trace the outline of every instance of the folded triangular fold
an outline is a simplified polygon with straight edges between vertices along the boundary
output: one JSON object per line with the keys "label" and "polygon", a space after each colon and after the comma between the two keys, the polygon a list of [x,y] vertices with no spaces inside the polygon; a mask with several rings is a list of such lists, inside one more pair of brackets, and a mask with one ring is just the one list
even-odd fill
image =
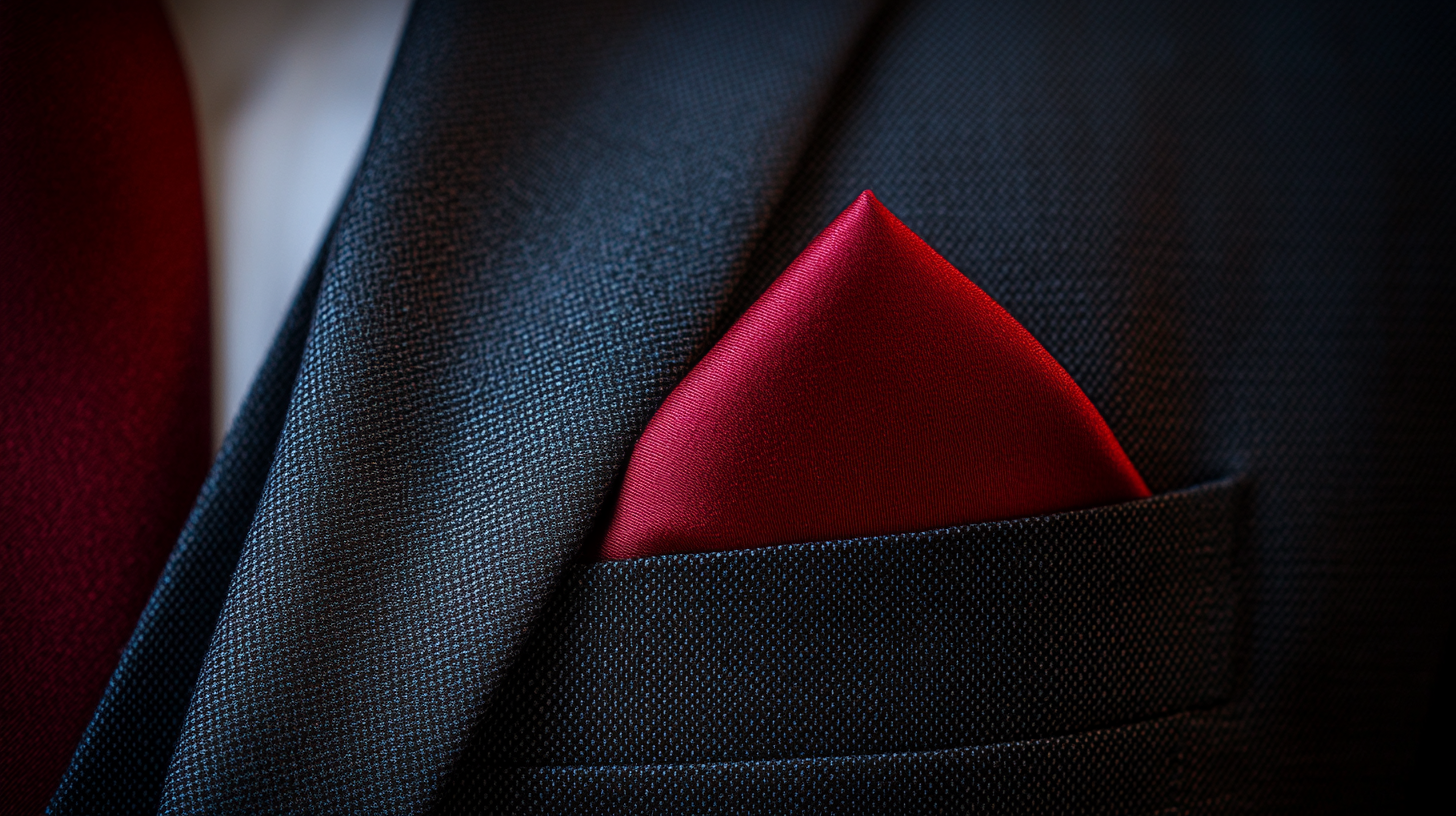
{"label": "folded triangular fold", "polygon": [[1064,369],[1015,319],[905,226],[867,191],[816,238],[669,395],[634,448],[600,555],[606,559],[745,548],[911,531],[1075,509],[1146,497],[1149,491],[1101,417]]}

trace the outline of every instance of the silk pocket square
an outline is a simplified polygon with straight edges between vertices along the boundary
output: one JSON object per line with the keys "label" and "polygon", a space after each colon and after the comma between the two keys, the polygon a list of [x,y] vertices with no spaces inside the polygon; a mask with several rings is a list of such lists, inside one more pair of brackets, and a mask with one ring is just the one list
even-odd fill
{"label": "silk pocket square", "polygon": [[671,392],[635,446],[599,555],[605,559],[733,549],[904,532],[1069,510],[1146,497],[1150,492],[1101,417],[1064,369],[1013,317],[913,233],[867,191],[819,235]]}

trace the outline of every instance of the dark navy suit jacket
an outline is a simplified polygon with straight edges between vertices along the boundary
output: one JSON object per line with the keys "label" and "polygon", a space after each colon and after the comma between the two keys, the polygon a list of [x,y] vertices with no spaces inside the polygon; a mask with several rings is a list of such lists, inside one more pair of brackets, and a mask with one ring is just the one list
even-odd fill
{"label": "dark navy suit jacket", "polygon": [[[1299,3],[591,3],[421,1],[411,14],[366,155],[319,256],[241,413],[53,805],[57,813],[432,812],[659,813],[1369,811],[1388,807],[1415,765],[1452,602],[1454,180],[1450,10]],[[865,188],[1010,311],[1081,384],[1156,495],[1148,501],[1062,515],[879,538],[598,564],[576,563],[647,420],[690,365],[814,235]]]}

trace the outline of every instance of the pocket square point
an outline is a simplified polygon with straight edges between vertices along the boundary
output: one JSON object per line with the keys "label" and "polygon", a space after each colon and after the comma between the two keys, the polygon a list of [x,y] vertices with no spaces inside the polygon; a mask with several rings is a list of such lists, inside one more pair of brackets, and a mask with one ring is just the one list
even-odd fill
{"label": "pocket square point", "polygon": [[1010,314],[895,217],[867,189],[812,242],[670,393],[634,448],[599,554],[604,559],[734,549],[895,533],[1056,512],[1146,497],[1149,490],[1090,401],[1063,368]]}

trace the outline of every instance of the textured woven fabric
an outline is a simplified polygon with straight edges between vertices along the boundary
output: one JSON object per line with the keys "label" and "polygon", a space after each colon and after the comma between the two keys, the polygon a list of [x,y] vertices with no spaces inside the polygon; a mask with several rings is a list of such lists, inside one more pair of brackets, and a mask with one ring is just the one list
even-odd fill
{"label": "textured woven fabric", "polygon": [[[1249,529],[1240,566],[1231,700],[1199,715],[1198,751],[1178,773],[1180,807],[1188,811],[1379,812],[1401,799],[1451,611],[1456,532],[1444,508],[1456,483],[1451,369],[1456,371],[1456,246],[1451,75],[1445,68],[1453,39],[1450,17],[1430,6],[1339,6],[1295,3],[1205,4],[1108,3],[1086,8],[1031,3],[947,2],[896,5],[880,22],[843,76],[733,300],[741,310],[863,189],[871,189],[899,218],[1015,316],[1082,386],[1155,494],[1246,470],[1251,480]],[[1076,781],[1048,772],[1018,777],[1013,790],[972,786],[956,808],[1023,812],[1079,794]],[[724,788],[687,783],[656,788],[661,810],[695,810]],[[737,811],[790,809],[801,780]],[[1126,773],[1162,754],[1131,748],[1115,765]],[[1120,812],[1152,812],[1151,800],[1131,786]],[[494,773],[484,761],[456,767],[461,781]],[[733,789],[750,798],[757,782],[744,777]],[[512,741],[482,725],[477,739]],[[528,773],[579,780],[566,769]],[[1095,761],[1063,754],[1052,765]]]}
{"label": "textured woven fabric", "polygon": [[[1452,425],[1456,301],[1450,15],[1439,7],[1310,3],[1065,5],[932,1],[898,4],[870,19],[838,10],[705,8],[562,10],[427,1],[414,10],[364,164],[325,251],[317,299],[299,301],[308,349],[268,370],[231,464],[225,455],[190,527],[263,497],[228,523],[183,540],[67,779],[98,803],[172,761],[165,801],[170,811],[420,811],[445,802],[464,810],[750,812],[924,809],[1309,812],[1380,812],[1401,796],[1452,607],[1456,426]],[[1163,703],[1206,707],[1074,734],[910,753],[848,750],[839,730],[833,754],[716,763],[503,768],[494,760],[525,738],[498,730],[491,703],[598,511],[653,409],[691,364],[828,222],[865,188],[1010,312],[1080,384],[1156,495],[1246,472],[1248,521],[1235,546],[1235,601],[1226,695],[1169,695]],[[1155,717],[1132,682],[1103,689],[1109,708]],[[1017,673],[986,663],[971,678],[983,688],[1016,685]],[[663,704],[654,728],[694,729],[690,710]],[[205,661],[188,661],[212,630],[223,587],[229,596]],[[195,679],[186,727],[165,725]],[[556,734],[532,751],[566,755],[570,736]],[[1067,690],[1106,660],[1061,672]],[[226,554],[252,525],[235,573]],[[737,669],[767,685],[773,672],[750,664]],[[736,591],[731,572],[708,595]],[[1211,634],[1188,629],[1190,653]]]}
{"label": "textured woven fabric", "polygon": [[1100,506],[1149,496],[1147,488],[1095,409],[1061,366],[1012,318],[865,191],[825,229],[669,394],[636,443],[600,549],[604,558],[722,550],[930,529]]}
{"label": "textured woven fabric", "polygon": [[321,267],[317,262],[302,286],[269,353],[225,440],[177,543],[48,809],[56,813],[155,813],[159,804],[164,778],[221,607],[273,459],[317,297]]}
{"label": "textured woven fabric", "polygon": [[931,751],[695,765],[568,766],[482,770],[471,775],[472,782],[488,793],[481,801],[460,805],[447,801],[440,813],[738,814],[743,813],[838,814],[888,814],[1000,813],[1077,814],[1176,813],[1181,809],[1182,780],[1207,734],[1195,716],[1182,714],[1112,731],[1097,731],[1051,739]]}
{"label": "textured woven fabric", "polygon": [[183,68],[162,10],[156,0],[60,0],[0,5],[0,814],[40,812],[60,779],[191,507],[211,456],[207,261],[197,145]]}
{"label": "textured woven fabric", "polygon": [[586,766],[715,762],[916,751],[1033,739],[1135,722],[1218,703],[1228,695],[1233,616],[1232,557],[1244,506],[1237,482],[1228,482],[1094,510],[912,534],[714,554],[677,555],[575,567],[568,572],[478,731],[487,738],[465,764]]}
{"label": "textured woven fabric", "polygon": [[409,812],[427,807],[561,568],[571,558],[648,415],[700,347],[808,131],[810,122],[864,16],[842,5],[579,8],[526,2],[510,8],[442,2],[421,4],[413,12],[365,161],[339,216],[277,447],[171,759],[161,806],[167,812],[294,810]]}

